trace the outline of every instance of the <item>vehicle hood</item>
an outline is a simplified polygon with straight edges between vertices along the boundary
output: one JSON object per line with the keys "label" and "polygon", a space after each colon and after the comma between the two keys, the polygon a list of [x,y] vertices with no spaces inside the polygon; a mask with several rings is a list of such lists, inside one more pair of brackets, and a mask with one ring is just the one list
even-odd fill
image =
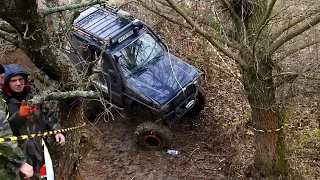
{"label": "vehicle hood", "polygon": [[155,60],[154,63],[148,65],[148,68],[144,72],[140,74],[134,75],[127,79],[127,83],[142,93],[146,96],[156,101],[160,104],[164,104],[174,96],[187,84],[193,81],[199,74],[198,70],[193,66],[190,65],[173,55],[169,53],[165,52],[162,56],[158,57],[158,60]]}

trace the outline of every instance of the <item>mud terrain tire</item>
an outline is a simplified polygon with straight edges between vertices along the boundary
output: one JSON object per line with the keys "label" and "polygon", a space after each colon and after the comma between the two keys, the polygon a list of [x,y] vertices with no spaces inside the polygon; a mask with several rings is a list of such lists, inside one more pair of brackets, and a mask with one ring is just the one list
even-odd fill
{"label": "mud terrain tire", "polygon": [[194,117],[198,116],[203,109],[204,109],[206,102],[206,96],[203,88],[200,88],[198,92],[197,98],[198,100],[196,104],[184,115],[187,117]]}
{"label": "mud terrain tire", "polygon": [[138,146],[144,148],[142,149],[151,150],[159,150],[169,146],[172,140],[173,136],[171,131],[165,126],[159,123],[151,122],[146,122],[141,124],[136,128],[135,135],[136,142]]}

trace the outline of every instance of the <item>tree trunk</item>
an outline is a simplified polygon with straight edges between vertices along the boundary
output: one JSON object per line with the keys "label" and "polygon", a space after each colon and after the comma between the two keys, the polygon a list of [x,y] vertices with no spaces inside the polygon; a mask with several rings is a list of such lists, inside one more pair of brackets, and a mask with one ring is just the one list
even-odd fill
{"label": "tree trunk", "polygon": [[[275,179],[278,177],[285,177],[288,169],[288,164],[285,158],[285,154],[284,133],[282,127],[284,121],[284,117],[282,112],[282,108],[277,105],[276,98],[276,88],[273,81],[272,74],[273,70],[272,63],[273,62],[266,50],[267,50],[268,44],[263,39],[268,39],[268,28],[264,28],[260,33],[260,39],[256,42],[254,35],[260,27],[260,22],[263,20],[267,10],[268,4],[268,0],[259,0],[254,3],[250,1],[242,1],[247,2],[241,6],[244,8],[244,21],[245,33],[241,33],[237,32],[240,42],[244,45],[249,47],[245,52],[241,52],[241,57],[249,64],[248,69],[244,70],[240,68],[243,72],[243,79],[245,91],[248,95],[248,101],[251,108],[252,126],[257,130],[262,130],[266,132],[255,131],[255,157],[254,168],[255,168],[253,176],[263,177],[267,177],[271,179]],[[238,16],[242,13],[238,12]]]}
{"label": "tree trunk", "polygon": [[30,59],[36,66],[47,74],[51,79],[64,82],[65,83],[79,82],[78,79],[78,74],[74,68],[73,68],[71,63],[67,56],[54,46],[52,41],[50,39],[47,31],[47,27],[45,23],[45,17],[38,12],[38,6],[36,0],[3,0],[0,4],[0,17],[7,22],[17,30],[21,43],[17,45],[27,54]]}
{"label": "tree trunk", "polygon": [[[0,17],[11,25],[17,31],[19,43],[15,45],[22,49],[23,49],[33,63],[40,69],[48,75],[51,79],[59,81],[60,85],[59,89],[68,90],[83,89],[84,84],[80,80],[79,75],[69,59],[65,54],[56,47],[50,39],[47,30],[47,26],[45,23],[45,17],[39,12],[38,7],[37,0],[0,0]],[[90,148],[88,148],[90,137],[84,128],[73,131],[66,132],[66,145],[62,147],[59,147],[55,145],[48,147],[55,167],[56,179],[63,180],[70,180],[81,179],[78,167],[81,158],[85,156]],[[70,101],[64,101],[61,105],[61,120],[60,122],[63,128],[71,127],[83,124],[81,103],[77,101],[71,105]]]}
{"label": "tree trunk", "polygon": [[283,129],[277,131],[282,125],[283,117],[280,116],[279,109],[278,107],[274,107],[270,109],[262,109],[256,106],[264,107],[268,103],[262,104],[254,104],[250,103],[252,111],[252,118],[255,128],[259,130],[272,130],[272,132],[255,132],[255,143],[256,147],[255,158],[255,163],[254,167],[262,176],[269,177],[278,177],[282,175],[286,175],[288,167],[287,162],[285,158],[284,134]]}
{"label": "tree trunk", "polygon": [[248,100],[251,107],[252,125],[256,130],[262,130],[265,132],[255,131],[255,162],[254,166],[255,170],[253,170],[259,174],[254,173],[253,176],[261,176],[273,179],[287,176],[288,164],[285,158],[285,153],[284,134],[282,126],[283,125],[284,117],[282,110],[276,103],[275,90],[272,78],[266,79],[267,75],[271,75],[272,69],[268,63],[259,63],[259,72],[249,71],[244,72],[244,82],[245,89],[248,94]]}
{"label": "tree trunk", "polygon": [[[90,132],[83,127],[83,128],[72,131],[68,131],[65,133],[66,137],[66,145],[61,147],[53,144],[57,143],[50,143],[49,149],[51,154],[55,169],[55,178],[59,180],[79,180],[83,179],[82,174],[80,170],[80,165],[81,161],[86,155],[93,146]],[[63,128],[75,126],[80,125],[84,123],[83,118],[83,108],[80,99],[73,102],[69,101],[65,101],[61,102],[60,106],[61,116],[61,124]]]}

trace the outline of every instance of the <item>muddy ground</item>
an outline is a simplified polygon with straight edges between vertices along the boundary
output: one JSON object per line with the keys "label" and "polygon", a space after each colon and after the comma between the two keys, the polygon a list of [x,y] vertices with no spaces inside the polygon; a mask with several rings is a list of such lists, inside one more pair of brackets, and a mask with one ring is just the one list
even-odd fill
{"label": "muddy ground", "polygon": [[98,180],[111,179],[122,179],[126,180],[137,179],[166,179],[170,180],[181,179],[226,179],[224,173],[224,169],[226,157],[221,156],[221,150],[213,145],[223,143],[216,133],[208,128],[214,126],[214,116],[211,123],[205,120],[204,115],[194,120],[184,119],[173,124],[170,128],[174,135],[174,140],[170,148],[177,150],[182,154],[176,157],[167,154],[165,150],[161,151],[146,151],[136,146],[133,133],[136,126],[144,121],[135,119],[126,120],[116,115],[114,120],[107,122],[100,120],[96,125],[91,127],[92,131],[97,135],[101,143],[101,147],[92,151],[84,161],[82,165],[84,169],[86,179],[94,179]]}
{"label": "muddy ground", "polygon": [[140,148],[135,144],[134,133],[136,127],[141,123],[145,121],[143,117],[133,116],[127,121],[115,113],[115,120],[110,120],[106,122],[100,119],[95,126],[90,125],[90,128],[100,141],[101,147],[93,150],[83,162],[82,165],[87,180],[94,180],[115,179],[128,180],[135,179],[139,180],[148,179],[148,180],[159,179],[167,180],[186,179],[194,180],[199,179],[228,179],[229,169],[229,165],[232,158],[234,149],[231,146],[231,139],[230,135],[225,133],[223,128],[229,120],[225,119],[227,113],[235,113],[229,103],[236,105],[236,102],[231,103],[225,95],[226,91],[220,90],[219,83],[214,85],[206,85],[208,95],[206,108],[198,118],[191,119],[185,118],[173,123],[170,128],[174,135],[173,142],[170,148],[180,151],[180,156],[171,156],[164,151],[147,151]]}

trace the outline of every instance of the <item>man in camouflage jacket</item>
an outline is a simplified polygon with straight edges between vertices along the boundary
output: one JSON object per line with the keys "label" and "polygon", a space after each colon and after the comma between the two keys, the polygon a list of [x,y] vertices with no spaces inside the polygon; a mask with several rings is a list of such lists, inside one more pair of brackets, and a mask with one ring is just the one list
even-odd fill
{"label": "man in camouflage jacket", "polygon": [[[20,178],[18,174],[19,170],[24,174],[26,178],[33,176],[33,168],[27,162],[26,164],[26,159],[24,155],[22,150],[18,147],[18,145],[17,141],[11,141],[9,142],[4,142],[0,143],[0,179],[3,180],[20,180]],[[0,96],[0,136],[1,138],[5,138],[13,136],[9,123],[7,119],[7,106],[4,99]],[[0,86],[2,87],[3,81],[4,75],[5,77],[5,72],[4,68],[1,64],[0,67]]]}
{"label": "man in camouflage jacket", "polygon": [[[30,86],[27,82],[27,77],[30,75],[19,65],[15,64],[5,65],[6,75],[4,79],[3,94],[8,106],[9,115],[9,119],[10,125],[14,135],[24,135],[42,133],[48,130],[57,130],[61,129],[61,126],[48,110],[43,103],[37,106],[31,107],[26,104],[26,101],[33,98],[34,95],[31,93]],[[19,145],[24,151],[27,157],[27,162],[31,164],[34,168],[35,174],[31,179],[34,180],[41,179],[39,174],[40,168],[44,163],[44,156],[41,137],[36,137],[36,138],[27,140],[23,143],[19,143]],[[55,135],[56,140],[60,145],[64,145],[65,141],[64,135],[60,133]]]}

